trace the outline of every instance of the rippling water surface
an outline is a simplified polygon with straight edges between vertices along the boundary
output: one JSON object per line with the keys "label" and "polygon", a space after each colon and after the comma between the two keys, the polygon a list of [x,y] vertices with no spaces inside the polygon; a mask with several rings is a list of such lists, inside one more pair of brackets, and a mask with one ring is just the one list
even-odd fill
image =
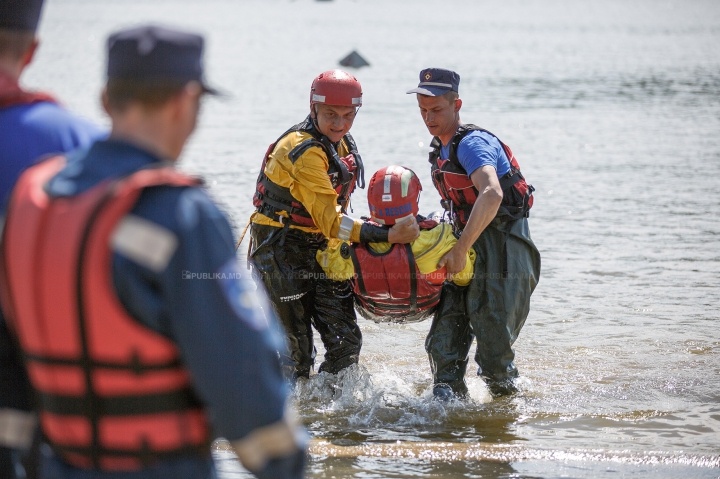
{"label": "rippling water surface", "polygon": [[[364,88],[364,105],[353,129],[369,174],[384,165],[396,163],[413,167],[424,183],[421,211],[437,210],[439,198],[431,186],[426,158],[428,138],[413,98],[403,93],[417,83],[417,71],[429,65],[455,69],[461,74],[462,119],[489,128],[511,146],[537,193],[530,228],[543,257],[542,278],[533,297],[531,313],[516,345],[520,392],[511,397],[493,401],[481,380],[468,376],[472,399],[465,403],[438,404],[430,399],[431,377],[422,344],[430,322],[390,327],[361,320],[365,340],[361,364],[337,377],[320,374],[297,386],[294,400],[313,438],[308,477],[403,478],[471,477],[510,478],[601,477],[720,478],[720,335],[718,328],[720,284],[720,3],[712,0],[628,1],[518,0],[497,1],[303,0],[221,1],[49,0],[40,32],[44,43],[25,81],[28,85],[48,87],[77,112],[104,122],[97,98],[102,82],[104,37],[115,29],[150,20],[189,27],[207,35],[209,80],[232,95],[228,101],[206,101],[200,127],[183,156],[183,168],[202,174],[240,232],[249,217],[255,178],[267,144],[306,115],[309,84],[317,73],[337,66],[337,61],[355,48],[373,65],[356,72]],[[246,477],[221,442],[216,451],[223,477]],[[363,190],[355,194],[355,215],[367,213]]]}

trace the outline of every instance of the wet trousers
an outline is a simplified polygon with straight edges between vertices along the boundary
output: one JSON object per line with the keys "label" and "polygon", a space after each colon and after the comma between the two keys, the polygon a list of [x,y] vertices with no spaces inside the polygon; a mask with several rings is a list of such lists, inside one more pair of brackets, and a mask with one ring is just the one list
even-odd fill
{"label": "wet trousers", "polygon": [[350,281],[334,281],[327,278],[316,259],[316,251],[324,244],[325,238],[320,234],[312,234],[293,229],[253,224],[251,233],[252,243],[250,256],[256,278],[262,281],[275,310],[285,329],[290,355],[288,377],[308,377],[314,365],[316,352],[313,342],[313,327],[318,331],[326,351],[323,362],[318,370],[334,374],[347,367],[358,362],[362,341],[354,307],[353,290]]}
{"label": "wet trousers", "polygon": [[460,287],[448,282],[444,283],[439,305],[425,343],[435,384],[445,383],[461,396],[468,392],[464,379],[473,338],[477,339],[475,359],[479,367],[478,374],[486,379],[490,385],[506,382],[518,375],[512,347],[529,313],[530,297],[538,282],[540,273],[540,255],[530,237],[527,219],[502,223],[494,222],[485,229],[473,246],[477,254],[473,278],[468,286]]}

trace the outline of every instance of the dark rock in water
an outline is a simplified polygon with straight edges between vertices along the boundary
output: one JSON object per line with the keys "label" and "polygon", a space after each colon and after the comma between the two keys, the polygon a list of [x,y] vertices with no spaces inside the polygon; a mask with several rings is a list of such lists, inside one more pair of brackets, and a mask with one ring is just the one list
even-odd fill
{"label": "dark rock in water", "polygon": [[340,65],[348,67],[357,68],[370,65],[357,51],[353,51],[340,61]]}

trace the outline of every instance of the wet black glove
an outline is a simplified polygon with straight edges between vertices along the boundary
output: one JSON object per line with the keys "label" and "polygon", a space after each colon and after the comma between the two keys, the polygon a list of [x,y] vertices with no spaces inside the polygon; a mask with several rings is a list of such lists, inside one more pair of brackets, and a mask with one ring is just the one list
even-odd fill
{"label": "wet black glove", "polygon": [[388,242],[389,232],[387,228],[380,226],[375,225],[368,223],[364,223],[361,228],[360,233],[360,242],[365,243],[373,242],[375,243],[384,242]]}

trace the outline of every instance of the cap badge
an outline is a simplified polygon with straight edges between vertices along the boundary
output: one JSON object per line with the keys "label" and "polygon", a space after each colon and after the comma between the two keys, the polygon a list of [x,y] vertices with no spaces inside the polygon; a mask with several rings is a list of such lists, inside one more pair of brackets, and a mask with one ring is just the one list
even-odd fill
{"label": "cap badge", "polygon": [[426,72],[426,74],[424,76],[425,81],[427,81],[431,80],[432,76],[431,72]]}
{"label": "cap badge", "polygon": [[138,42],[137,47],[138,53],[142,56],[147,55],[152,52],[155,47],[156,42],[153,38],[147,37],[142,37]]}

